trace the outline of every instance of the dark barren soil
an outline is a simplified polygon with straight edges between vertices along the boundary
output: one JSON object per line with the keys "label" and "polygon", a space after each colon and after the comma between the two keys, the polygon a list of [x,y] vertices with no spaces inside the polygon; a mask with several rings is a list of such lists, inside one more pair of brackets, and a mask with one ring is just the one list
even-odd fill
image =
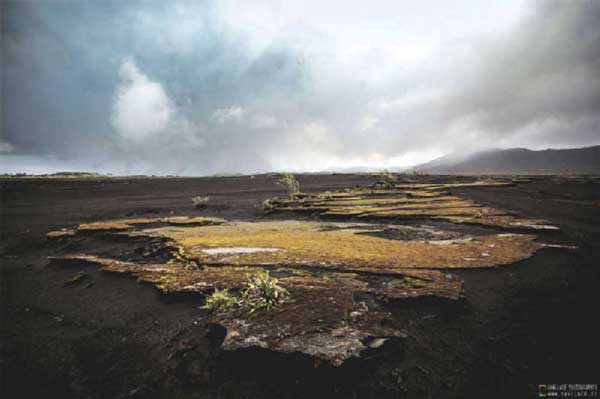
{"label": "dark barren soil", "polygon": [[[90,221],[140,216],[205,215],[242,220],[256,220],[267,217],[254,207],[258,201],[284,194],[272,176],[222,178],[2,180],[1,215],[1,392],[3,398],[484,398],[536,398],[538,383],[600,383],[600,324],[598,320],[600,296],[600,179],[544,177],[510,187],[477,187],[450,190],[485,205],[511,210],[526,217],[546,219],[562,230],[536,233],[543,242],[578,246],[578,250],[544,249],[526,261],[490,269],[450,271],[464,280],[464,301],[449,307],[426,300],[407,300],[392,307],[393,323],[407,333],[407,339],[400,344],[333,368],[303,355],[287,355],[256,349],[226,352],[219,347],[222,332],[208,326],[201,296],[163,294],[153,286],[136,283],[135,279],[109,274],[88,266],[86,280],[77,284],[64,284],[83,267],[52,267],[45,258],[58,249],[46,241],[45,232]],[[371,183],[374,177],[354,175],[299,176],[303,191],[323,191]],[[205,209],[193,209],[191,196],[210,195],[210,205]],[[456,178],[421,177],[425,181],[445,181]],[[271,214],[267,218],[290,218],[290,214]]]}

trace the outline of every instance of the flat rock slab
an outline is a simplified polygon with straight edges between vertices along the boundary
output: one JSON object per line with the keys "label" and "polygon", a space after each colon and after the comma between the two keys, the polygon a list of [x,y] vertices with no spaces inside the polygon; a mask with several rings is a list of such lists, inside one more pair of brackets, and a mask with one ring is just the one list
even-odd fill
{"label": "flat rock slab", "polygon": [[85,223],[80,224],[74,228],[65,228],[47,233],[46,237],[52,239],[72,236],[79,233],[93,233],[97,232],[102,233],[109,232],[132,231],[141,226],[147,226],[151,225],[156,226],[193,226],[219,224],[224,223],[224,219],[212,217],[201,217],[173,216],[175,217],[151,218],[136,218],[113,220],[99,222]]}
{"label": "flat rock slab", "polygon": [[[299,221],[295,220],[251,222],[231,221],[215,218],[178,218],[128,219],[82,224],[75,228],[48,233],[48,238],[77,239],[76,248],[85,248],[85,242],[94,243],[87,248],[106,248],[98,255],[82,252],[68,253],[50,258],[53,263],[98,264],[105,272],[130,274],[168,293],[186,292],[209,295],[218,290],[226,290],[238,297],[253,276],[269,271],[289,293],[282,304],[274,309],[251,312],[237,301],[232,306],[215,308],[209,315],[212,321],[225,327],[227,332],[222,345],[225,350],[256,347],[288,353],[301,352],[337,365],[352,357],[359,356],[366,348],[381,348],[386,340],[403,338],[403,333],[389,326],[386,305],[409,298],[436,298],[442,301],[456,301],[462,298],[462,281],[443,270],[462,268],[484,268],[517,262],[531,256],[545,245],[535,241],[534,235],[489,233],[475,236],[428,226],[409,226],[369,223]],[[146,238],[152,248],[140,248],[150,258],[127,259],[120,247],[106,247],[106,238],[118,240],[122,236],[136,237],[129,245],[143,245]],[[459,204],[467,209],[474,204],[443,194],[430,204],[448,202],[441,210],[447,210]],[[388,200],[380,203],[370,201],[368,206],[390,206]],[[414,210],[429,209],[419,200]],[[434,193],[441,193],[442,189],[426,187]],[[358,201],[341,196],[339,201]],[[161,253],[162,258],[151,257]]]}
{"label": "flat rock slab", "polygon": [[530,230],[554,230],[559,229],[543,220],[520,218],[509,211],[484,206],[456,195],[449,195],[448,190],[458,188],[502,187],[512,186],[522,181],[481,181],[468,183],[426,184],[396,184],[385,190],[374,187],[362,187],[335,193],[328,192],[309,194],[301,194],[289,199],[281,199],[277,198],[270,200],[271,211],[318,214],[324,217],[337,218],[346,218],[353,217],[365,219],[384,220],[419,219],[437,219],[459,224],[475,224],[484,226]]}
{"label": "flat rock slab", "polygon": [[[286,353],[301,352],[327,361],[334,365],[339,365],[349,358],[359,356],[361,352],[372,345],[373,340],[399,339],[404,336],[402,332],[385,325],[389,315],[379,304],[371,304],[355,299],[355,293],[368,294],[379,298],[398,299],[431,296],[451,300],[459,300],[462,290],[462,283],[458,278],[435,271],[410,271],[393,279],[376,276],[347,273],[311,271],[290,268],[279,268],[272,271],[272,275],[280,275],[279,283],[289,291],[289,299],[278,309],[250,314],[245,309],[236,307],[217,310],[211,314],[212,321],[225,327],[227,331],[222,347],[228,351],[249,347],[259,347]],[[71,254],[50,258],[52,262],[65,263],[81,262],[100,265],[105,272],[132,274],[142,281],[152,283],[165,292],[195,292],[208,294],[217,289],[239,290],[243,288],[249,276],[256,275],[265,269],[257,267],[206,267],[196,270],[177,263],[153,264],[142,264],[82,254]]]}

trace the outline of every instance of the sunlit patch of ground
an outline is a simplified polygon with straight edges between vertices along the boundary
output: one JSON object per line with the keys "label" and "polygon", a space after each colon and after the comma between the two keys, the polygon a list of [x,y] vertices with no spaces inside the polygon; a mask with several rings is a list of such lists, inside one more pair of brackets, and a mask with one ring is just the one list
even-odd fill
{"label": "sunlit patch of ground", "polygon": [[[285,265],[316,266],[330,269],[392,274],[399,270],[409,268],[430,268],[434,269],[488,267],[516,262],[532,255],[542,245],[535,242],[533,235],[508,234],[498,234],[447,241],[440,243],[416,240],[393,240],[373,234],[383,231],[384,226],[374,228],[363,225],[338,223],[334,225],[313,221],[279,222],[240,222],[184,229],[163,228],[158,234],[174,240],[182,245],[184,249],[202,264],[243,265]],[[278,250],[230,252],[226,248],[261,248]]]}

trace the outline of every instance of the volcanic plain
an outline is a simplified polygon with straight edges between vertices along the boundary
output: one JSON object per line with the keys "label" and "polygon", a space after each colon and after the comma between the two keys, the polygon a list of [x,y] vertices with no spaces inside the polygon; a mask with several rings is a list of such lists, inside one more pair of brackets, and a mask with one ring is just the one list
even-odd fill
{"label": "volcanic plain", "polygon": [[[535,397],[539,383],[596,382],[600,330],[596,323],[599,300],[600,179],[589,176],[434,176],[396,175],[392,180],[366,174],[298,175],[300,191],[291,196],[277,182],[277,174],[203,178],[123,178],[3,179],[1,204],[2,318],[2,389],[4,397],[51,398],[135,398],[342,397],[346,398]],[[253,277],[267,274],[285,289],[286,297],[272,309],[246,309],[241,296]],[[232,306],[206,310],[206,299],[222,289],[236,299]],[[192,196],[209,197],[205,205],[193,207]]]}

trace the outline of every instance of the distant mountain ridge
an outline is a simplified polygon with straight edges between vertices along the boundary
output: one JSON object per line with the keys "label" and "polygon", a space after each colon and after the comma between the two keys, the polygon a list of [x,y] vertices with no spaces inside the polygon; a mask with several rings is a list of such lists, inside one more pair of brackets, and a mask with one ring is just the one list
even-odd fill
{"label": "distant mountain ridge", "polygon": [[435,174],[526,174],[530,175],[559,174],[600,174],[600,145],[588,147],[572,149],[551,149],[535,151],[521,148],[507,149],[493,149],[462,156],[445,156],[409,169],[421,172]]}

